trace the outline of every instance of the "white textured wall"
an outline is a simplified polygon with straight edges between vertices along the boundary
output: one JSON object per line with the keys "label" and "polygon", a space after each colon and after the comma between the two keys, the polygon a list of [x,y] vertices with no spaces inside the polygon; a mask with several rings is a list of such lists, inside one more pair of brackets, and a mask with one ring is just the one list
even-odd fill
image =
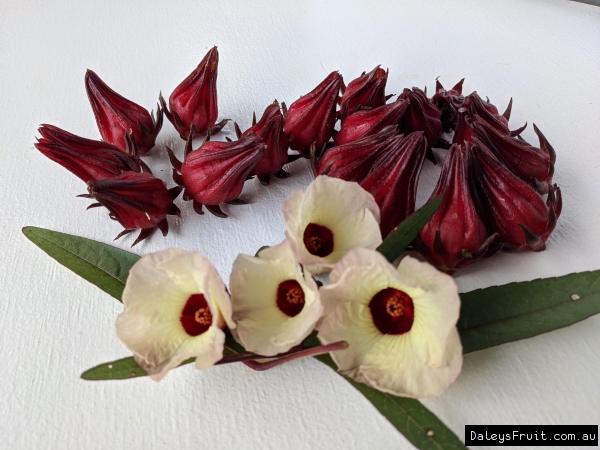
{"label": "white textured wall", "polygon": [[[380,449],[405,448],[410,446],[355,390],[315,360],[301,360],[263,374],[237,364],[201,373],[188,366],[173,372],[159,385],[147,379],[97,383],[80,381],[79,373],[95,364],[129,355],[112,330],[121,305],[59,265],[23,237],[19,229],[29,224],[109,242],[121,230],[100,208],[85,212],[88,202],[74,196],[85,191],[83,183],[32,148],[38,124],[46,122],[90,138],[99,137],[82,82],[86,68],[94,69],[116,91],[151,109],[161,89],[166,96],[190,72],[212,45],[220,46],[219,95],[221,115],[248,127],[253,109],[260,112],[275,98],[289,102],[313,88],[329,72],[338,68],[348,81],[378,64],[389,67],[388,91],[399,93],[403,87],[427,85],[432,92],[437,75],[447,87],[466,76],[465,91],[477,90],[502,108],[514,96],[512,125],[535,121],[558,152],[555,180],[563,187],[564,211],[546,252],[523,255],[502,254],[462,272],[457,280],[463,291],[495,284],[600,268],[600,88],[600,8],[563,0],[350,2],[336,1],[234,1],[117,1],[89,2],[0,0],[0,357],[0,449],[141,449]],[[424,402],[462,438],[465,424],[600,423],[600,316],[570,327],[539,337],[467,355],[461,377],[442,397]],[[183,216],[166,239],[157,235],[135,249],[143,254],[173,245],[202,251],[226,279],[237,252],[253,253],[258,247],[284,239],[280,203],[291,190],[307,185],[310,177],[303,161],[292,166],[293,177],[265,188],[251,181],[243,193],[253,204],[229,208],[230,220],[194,215],[189,204],[183,205]],[[173,145],[181,155],[183,145],[168,122],[149,161],[157,174],[168,181],[170,173],[163,145]],[[426,163],[418,203],[426,200],[439,170]],[[126,249],[133,239],[129,236],[116,244]],[[530,127],[523,136],[536,143]]]}

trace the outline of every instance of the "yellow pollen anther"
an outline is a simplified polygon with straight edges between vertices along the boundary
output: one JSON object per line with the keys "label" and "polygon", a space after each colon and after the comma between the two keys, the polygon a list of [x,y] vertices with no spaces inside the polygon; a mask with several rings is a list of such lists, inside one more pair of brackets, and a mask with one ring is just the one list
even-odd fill
{"label": "yellow pollen anther", "polygon": [[302,289],[298,287],[295,287],[287,291],[286,296],[286,301],[291,304],[295,304],[304,303],[303,293]]}
{"label": "yellow pollen anther", "polygon": [[401,300],[398,296],[394,295],[387,301],[386,306],[386,311],[389,315],[393,317],[397,317],[402,316],[405,308]]}
{"label": "yellow pollen anther", "polygon": [[210,319],[211,314],[209,309],[204,307],[197,310],[194,315],[194,318],[196,322],[202,325],[210,325],[211,322]]}

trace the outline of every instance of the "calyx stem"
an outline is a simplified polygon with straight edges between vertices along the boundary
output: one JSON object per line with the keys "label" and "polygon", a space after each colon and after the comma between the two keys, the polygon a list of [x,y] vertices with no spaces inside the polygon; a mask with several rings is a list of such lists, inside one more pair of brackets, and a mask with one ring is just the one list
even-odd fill
{"label": "calyx stem", "polygon": [[[225,356],[219,361],[215,365],[227,364],[237,362],[242,362],[246,365],[254,370],[261,371],[270,369],[284,363],[292,361],[300,358],[319,355],[321,354],[344,349],[348,347],[346,340],[333,343],[305,349],[301,347],[296,347],[288,352],[270,357],[264,356],[249,352],[238,353],[238,354]],[[270,359],[266,362],[258,362],[257,359]]]}

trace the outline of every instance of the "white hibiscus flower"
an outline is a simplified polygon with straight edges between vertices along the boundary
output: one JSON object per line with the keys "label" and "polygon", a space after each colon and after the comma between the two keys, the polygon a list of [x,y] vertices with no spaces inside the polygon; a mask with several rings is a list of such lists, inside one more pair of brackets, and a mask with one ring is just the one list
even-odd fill
{"label": "white hibiscus flower", "polygon": [[355,183],[320,175],[308,187],[304,193],[300,190],[293,191],[283,202],[283,211],[287,238],[300,263],[313,273],[319,273],[328,270],[350,250],[357,247],[371,248],[375,249],[382,241],[379,225],[380,216],[379,209],[372,195]]}
{"label": "white hibiscus flower", "polygon": [[118,317],[116,323],[117,336],[134,354],[135,359],[154,381],[159,381],[172,369],[188,358],[196,357],[196,369],[207,369],[222,358],[225,336],[223,326],[236,327],[231,318],[231,301],[222,280],[210,262],[199,253],[175,248],[170,248],[153,254],[145,255],[131,268],[122,297],[125,310]]}
{"label": "white hibiscus flower", "polygon": [[284,240],[282,244],[262,250],[257,257],[240,254],[235,261],[230,279],[233,313],[233,318],[237,326],[233,332],[234,336],[248,351],[266,356],[272,356],[289,351],[293,347],[299,344],[311,333],[322,312],[317,285],[309,273],[304,273],[296,260],[288,242]]}
{"label": "white hibiscus flower", "polygon": [[319,340],[325,344],[343,340],[349,344],[347,349],[330,353],[341,373],[377,389],[395,395],[416,398],[440,395],[458,376],[462,365],[462,348],[456,326],[461,305],[454,279],[427,264],[406,255],[396,270],[379,252],[365,249],[355,249],[348,253],[334,268],[329,277],[330,284],[321,288],[321,296],[325,311],[325,317],[319,328]]}

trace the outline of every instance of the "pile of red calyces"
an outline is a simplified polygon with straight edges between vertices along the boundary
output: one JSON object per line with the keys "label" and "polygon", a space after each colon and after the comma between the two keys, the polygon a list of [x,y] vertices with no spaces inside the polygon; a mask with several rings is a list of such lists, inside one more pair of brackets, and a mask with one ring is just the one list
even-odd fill
{"label": "pile of red calyces", "polygon": [[[512,107],[512,98],[506,111],[501,116],[495,106],[475,93],[462,96],[463,79],[448,91],[437,81],[435,95],[430,99],[419,88],[405,89],[393,103],[385,104],[385,72],[378,68],[350,83],[339,99],[340,131],[330,131],[335,143],[319,147],[317,142],[311,151],[312,165],[315,176],[323,174],[357,182],[374,196],[381,209],[381,230],[384,238],[415,209],[416,190],[424,158],[436,163],[432,148],[448,149],[439,180],[430,199],[441,195],[442,204],[415,241],[415,248],[430,262],[440,269],[451,273],[501,250],[509,252],[540,251],[545,249],[545,243],[555,226],[562,207],[560,188],[552,183],[556,155],[551,145],[534,124],[534,129],[539,139],[539,148],[527,143],[520,135],[526,126],[510,131],[508,124]],[[323,82],[319,88],[326,89],[332,84]],[[366,103],[352,103],[358,97]],[[328,121],[327,130],[334,130]],[[314,91],[310,95],[318,98]]]}
{"label": "pile of red calyces", "polygon": [[87,209],[102,206],[108,209],[110,218],[119,222],[125,228],[116,238],[140,229],[139,234],[133,245],[146,238],[158,228],[166,236],[168,232],[167,214],[180,216],[180,211],[173,201],[181,191],[180,186],[168,189],[163,181],[153,176],[149,167],[140,158],[155,146],[156,137],[162,126],[163,112],[159,105],[156,118],[144,108],[118,94],[107,85],[92,71],[88,70],[85,77],[85,86],[103,141],[98,141],[80,137],[54,126],[43,124],[38,130],[42,137],[37,139],[36,148],[42,153],[67,169],[87,184],[88,193],[79,196],[96,200]]}
{"label": "pile of red calyces", "polygon": [[[384,238],[415,209],[417,185],[425,158],[436,164],[433,148],[447,150],[439,180],[430,198],[442,196],[442,204],[414,242],[414,248],[437,267],[450,273],[501,250],[510,252],[541,251],[554,228],[562,207],[560,188],[552,182],[556,155],[550,143],[534,124],[540,146],[531,145],[520,136],[527,125],[512,131],[509,127],[512,99],[502,115],[492,103],[475,93],[462,95],[463,80],[447,91],[437,80],[433,98],[420,88],[404,89],[394,101],[385,91],[389,72],[377,67],[345,85],[341,73],[333,72],[311,91],[288,106],[276,101],[267,107],[258,122],[255,115],[251,127],[244,131],[234,122],[237,140],[211,141],[229,120],[218,121],[217,78],[219,57],[216,46],[209,51],[197,67],[169,96],[168,104],[160,95],[156,118],[145,109],[113,91],[91,70],[85,75],[86,89],[103,141],[87,140],[50,125],[42,125],[36,148],[87,183],[89,193],[82,196],[97,200],[89,207],[104,206],[125,229],[119,236],[140,229],[134,245],[158,228],[165,234],[168,230],[167,215],[180,213],[172,201],[181,193],[199,215],[205,209],[219,217],[226,217],[221,204],[245,204],[239,197],[246,181],[254,177],[267,186],[273,177],[284,178],[290,176],[283,166],[301,157],[310,158],[313,173],[356,182],[373,195],[381,210],[381,230]],[[186,143],[182,161],[167,147],[176,187],[169,189],[153,175],[142,159],[154,146],[165,115]],[[199,148],[192,149],[192,138],[207,136]]]}

